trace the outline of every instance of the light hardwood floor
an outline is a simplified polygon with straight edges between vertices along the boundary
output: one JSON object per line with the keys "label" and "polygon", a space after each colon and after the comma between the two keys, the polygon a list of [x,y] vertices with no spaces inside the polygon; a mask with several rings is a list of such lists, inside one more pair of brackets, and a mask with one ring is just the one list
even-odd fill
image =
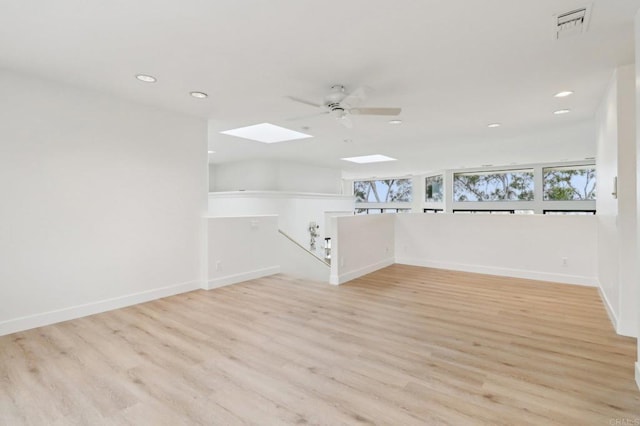
{"label": "light hardwood floor", "polygon": [[434,424],[611,425],[640,423],[640,394],[634,382],[635,340],[615,335],[596,289],[490,276],[395,265],[339,287],[309,282],[278,275],[210,291],[198,291],[0,338],[0,425],[90,425],[111,424],[152,425],[208,424],[212,425],[347,424],[429,425]]}

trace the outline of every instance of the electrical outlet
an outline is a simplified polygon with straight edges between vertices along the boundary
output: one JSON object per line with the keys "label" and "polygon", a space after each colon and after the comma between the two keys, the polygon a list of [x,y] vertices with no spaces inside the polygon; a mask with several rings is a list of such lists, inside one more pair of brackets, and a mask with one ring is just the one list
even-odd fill
{"label": "electrical outlet", "polygon": [[221,261],[216,261],[215,265],[215,269],[216,271],[220,271],[221,265]]}
{"label": "electrical outlet", "polygon": [[567,267],[568,265],[568,259],[567,257],[563,257],[561,258],[562,264],[563,267]]}

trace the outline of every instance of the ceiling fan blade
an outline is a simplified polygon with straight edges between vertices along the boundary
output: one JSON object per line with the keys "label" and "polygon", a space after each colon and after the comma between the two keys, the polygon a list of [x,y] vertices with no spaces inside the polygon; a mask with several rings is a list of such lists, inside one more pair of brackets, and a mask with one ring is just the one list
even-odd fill
{"label": "ceiling fan blade", "polygon": [[322,108],[323,106],[319,104],[314,103],[306,100],[290,96],[288,96],[286,97],[296,102],[302,103],[307,105],[319,108]]}
{"label": "ceiling fan blade", "polygon": [[353,108],[348,111],[352,114],[357,115],[374,115],[395,116],[401,114],[401,108]]}
{"label": "ceiling fan blade", "polygon": [[330,113],[329,111],[323,111],[325,112],[321,112],[307,115],[294,117],[288,118],[284,120],[290,121],[304,120],[302,119],[304,119],[316,117],[322,115],[326,115]]}

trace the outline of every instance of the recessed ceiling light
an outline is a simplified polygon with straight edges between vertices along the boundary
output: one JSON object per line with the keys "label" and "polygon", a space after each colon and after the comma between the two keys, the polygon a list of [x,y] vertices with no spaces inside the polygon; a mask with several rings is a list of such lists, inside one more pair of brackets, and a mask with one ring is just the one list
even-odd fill
{"label": "recessed ceiling light", "polygon": [[562,91],[555,94],[554,97],[558,98],[562,98],[567,97],[573,94],[575,92],[571,91]]}
{"label": "recessed ceiling light", "polygon": [[274,143],[301,139],[310,138],[313,136],[306,134],[267,123],[262,123],[255,125],[249,126],[220,132],[220,133],[256,141],[266,143]]}
{"label": "recessed ceiling light", "polygon": [[396,119],[392,120],[389,120],[389,124],[393,124],[395,125],[402,124],[402,120]]}
{"label": "recessed ceiling light", "polygon": [[190,95],[195,98],[202,99],[207,98],[208,96],[207,94],[203,92],[193,91],[189,93],[191,94]]}
{"label": "recessed ceiling light", "polygon": [[138,80],[144,82],[149,83],[153,83],[157,81],[158,80],[154,77],[150,75],[142,74],[137,74],[136,77]]}
{"label": "recessed ceiling light", "polygon": [[501,126],[501,124],[499,123],[492,123],[487,126],[490,128],[496,128]]}
{"label": "recessed ceiling light", "polygon": [[554,114],[557,115],[561,115],[566,114],[572,112],[568,109],[563,109],[555,111],[554,110]]}
{"label": "recessed ceiling light", "polygon": [[209,149],[208,154],[213,154],[217,151],[210,150]]}
{"label": "recessed ceiling light", "polygon": [[384,155],[376,154],[374,155],[369,155],[356,157],[342,158],[342,160],[356,163],[360,164],[371,163],[391,161],[396,161],[398,160]]}

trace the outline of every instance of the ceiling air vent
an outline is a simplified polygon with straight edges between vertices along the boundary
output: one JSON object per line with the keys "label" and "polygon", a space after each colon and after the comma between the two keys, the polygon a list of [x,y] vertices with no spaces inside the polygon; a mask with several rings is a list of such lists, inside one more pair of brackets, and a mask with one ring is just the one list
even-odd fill
{"label": "ceiling air vent", "polygon": [[554,16],[554,38],[557,40],[587,32],[590,17],[591,7],[583,7],[563,13]]}

